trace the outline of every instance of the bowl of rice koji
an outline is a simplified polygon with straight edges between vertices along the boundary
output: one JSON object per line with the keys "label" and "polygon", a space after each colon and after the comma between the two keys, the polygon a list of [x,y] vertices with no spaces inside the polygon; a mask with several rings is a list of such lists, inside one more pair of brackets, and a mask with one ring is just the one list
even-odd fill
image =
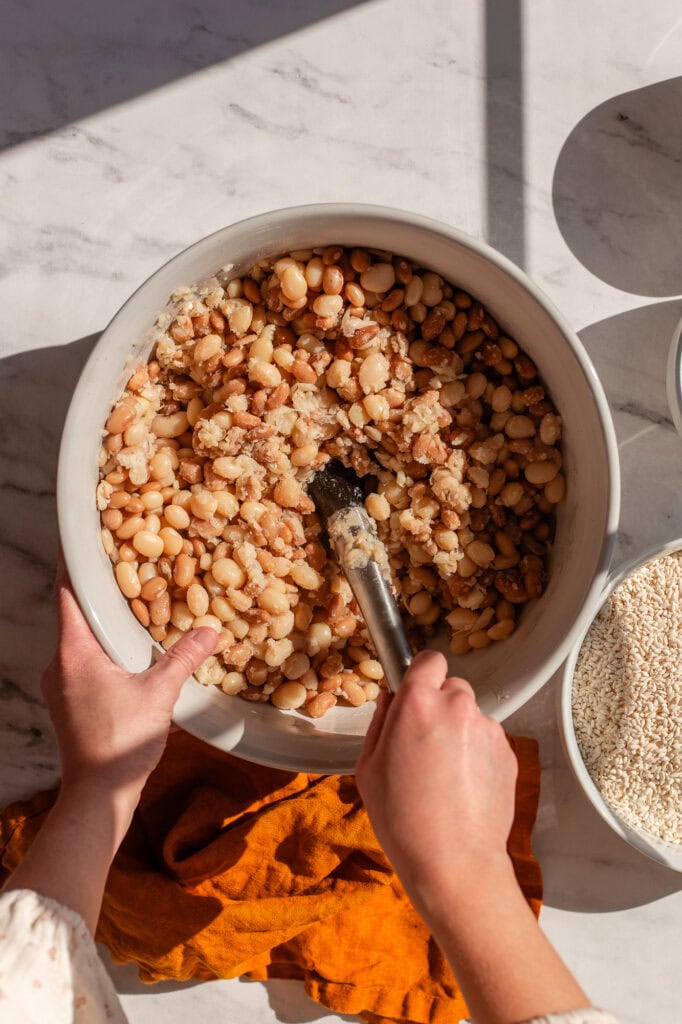
{"label": "bowl of rice koji", "polygon": [[676,539],[641,556],[617,572],[604,590],[599,608],[566,661],[559,696],[558,715],[564,748],[576,780],[599,815],[622,838],[640,852],[674,870],[682,872],[682,539]]}

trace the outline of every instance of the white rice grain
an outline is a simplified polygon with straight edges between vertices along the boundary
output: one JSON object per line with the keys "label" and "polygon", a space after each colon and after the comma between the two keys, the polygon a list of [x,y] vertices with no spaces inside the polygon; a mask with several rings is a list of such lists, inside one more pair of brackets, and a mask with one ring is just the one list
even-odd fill
{"label": "white rice grain", "polygon": [[591,626],[578,657],[573,684],[573,718],[576,737],[585,765],[606,802],[624,822],[669,842],[682,844],[682,551],[656,558],[627,577],[607,600]]}

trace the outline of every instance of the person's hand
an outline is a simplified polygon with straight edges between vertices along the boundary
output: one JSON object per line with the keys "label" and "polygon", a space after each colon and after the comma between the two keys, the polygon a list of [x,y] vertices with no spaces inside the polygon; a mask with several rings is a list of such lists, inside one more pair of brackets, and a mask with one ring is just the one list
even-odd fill
{"label": "person's hand", "polygon": [[479,712],[471,686],[462,679],[446,678],[447,666],[444,656],[432,650],[416,655],[396,696],[383,695],[371,723],[357,767],[357,784],[380,842],[417,908],[428,917],[437,905],[439,896],[452,888],[453,880],[466,887],[484,866],[495,865],[507,874],[510,868],[506,845],[513,818],[517,762],[500,725]]}
{"label": "person's hand", "polygon": [[59,642],[54,658],[42,676],[42,690],[57,736],[62,769],[62,789],[92,792],[115,798],[131,815],[148,776],[159,761],[166,743],[173,709],[183,683],[211,653],[216,641],[215,631],[205,627],[188,634],[179,641],[147,671],[132,675],[115,665],[105,653],[88,627],[62,569],[56,584],[59,619]]}

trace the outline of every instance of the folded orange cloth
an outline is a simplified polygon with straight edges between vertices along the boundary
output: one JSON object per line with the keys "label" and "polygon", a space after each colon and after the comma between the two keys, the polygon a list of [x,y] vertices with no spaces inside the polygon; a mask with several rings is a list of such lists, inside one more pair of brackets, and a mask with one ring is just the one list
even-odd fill
{"label": "folded orange cloth", "polygon": [[[115,961],[137,963],[143,981],[228,978],[244,974],[253,979],[294,978],[302,980],[310,997],[334,1011],[358,1015],[371,1024],[390,1021],[448,1024],[468,1014],[455,979],[431,935],[410,904],[379,845],[351,777],[292,774],[247,763],[220,752],[182,732],[171,735],[165,755],[146,786],[132,824],[109,874],[97,936],[110,950]],[[531,852],[530,841],[539,795],[539,765],[535,740],[511,738],[519,763],[515,821],[508,844],[520,883],[534,911],[539,913],[542,885],[540,869]],[[56,796],[53,791],[10,806],[0,818],[0,860],[7,874],[14,869],[29,847]]]}

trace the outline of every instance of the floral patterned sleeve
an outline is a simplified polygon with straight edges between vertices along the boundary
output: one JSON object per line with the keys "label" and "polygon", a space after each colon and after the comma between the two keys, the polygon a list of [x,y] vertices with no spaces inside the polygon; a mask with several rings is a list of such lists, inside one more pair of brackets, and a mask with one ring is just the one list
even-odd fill
{"label": "floral patterned sleeve", "polygon": [[[12,890],[0,895],[0,1019],[32,1024],[119,1024],[128,1023],[111,981],[99,957],[94,943],[79,915],[54,900],[30,890]],[[524,1024],[619,1024],[614,1017],[600,1009],[587,1008],[535,1018]]]}
{"label": "floral patterned sleeve", "polygon": [[0,895],[0,1019],[28,1024],[105,1024],[127,1024],[127,1020],[110,979],[98,955],[95,945],[80,916],[54,900],[30,890],[11,890]]}

